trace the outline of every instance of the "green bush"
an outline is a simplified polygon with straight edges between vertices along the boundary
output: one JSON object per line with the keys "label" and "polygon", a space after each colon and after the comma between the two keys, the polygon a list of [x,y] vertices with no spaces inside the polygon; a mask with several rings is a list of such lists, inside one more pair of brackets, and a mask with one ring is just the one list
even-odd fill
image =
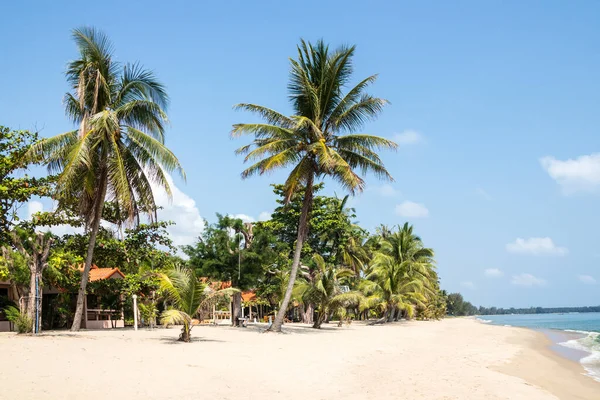
{"label": "green bush", "polygon": [[28,315],[20,313],[20,312],[15,306],[9,306],[4,309],[4,311],[7,319],[14,324],[16,329],[19,334],[26,333],[31,333],[33,330],[33,321]]}

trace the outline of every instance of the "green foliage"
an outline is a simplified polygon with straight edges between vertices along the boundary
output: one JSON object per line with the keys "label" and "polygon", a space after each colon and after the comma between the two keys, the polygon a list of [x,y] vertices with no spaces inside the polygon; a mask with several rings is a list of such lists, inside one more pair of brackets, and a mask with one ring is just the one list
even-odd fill
{"label": "green foliage", "polygon": [[452,293],[447,295],[447,311],[448,315],[457,316],[463,316],[474,315],[478,313],[477,308],[470,303],[464,300],[463,296],[459,293]]}
{"label": "green foliage", "polygon": [[17,172],[26,168],[24,156],[32,144],[38,142],[38,134],[27,131],[15,131],[0,125],[0,245],[10,242],[8,234],[13,224],[19,220],[17,213],[19,207],[35,196],[46,196],[50,194],[53,177],[39,178],[30,177],[26,174],[20,176]]}
{"label": "green foliage", "polygon": [[204,302],[212,297],[234,293],[236,289],[228,289],[212,292],[208,289],[206,284],[197,277],[193,269],[189,268],[178,268],[164,272],[160,276],[160,290],[165,300],[170,304],[170,308],[164,311],[161,315],[161,324],[166,325],[182,324],[183,326],[179,341],[189,342],[191,338],[190,334],[192,329],[191,320],[199,311]]}
{"label": "green foliage", "polygon": [[344,268],[337,268],[330,264],[327,264],[321,256],[317,254],[313,256],[314,268],[314,272],[310,279],[299,279],[294,290],[296,297],[300,299],[305,303],[315,304],[315,310],[318,314],[313,327],[319,329],[326,318],[330,316],[334,313],[343,314],[346,308],[352,306],[358,306],[363,299],[363,295],[359,292],[355,291],[346,291],[342,289],[342,285],[343,281],[354,276],[354,271]]}
{"label": "green foliage", "polygon": [[[166,229],[172,223],[161,221],[147,224],[141,224],[131,229],[125,230],[125,236],[123,240],[119,239],[112,231],[100,227],[94,251],[94,263],[100,267],[121,269],[125,274],[136,273],[140,271],[154,271],[172,268],[184,262],[175,255],[175,249]],[[64,236],[58,240],[59,246],[65,250],[83,258],[86,254],[89,241],[89,234],[72,234]]]}
{"label": "green foliage", "polygon": [[51,253],[48,262],[48,266],[44,273],[43,279],[45,284],[50,287],[59,288],[70,293],[74,293],[77,291],[81,277],[81,274],[77,267],[83,264],[83,258],[79,255],[61,248],[55,248]]}
{"label": "green foliage", "polygon": [[42,140],[34,145],[27,154],[29,160],[42,160],[47,164],[50,173],[58,173],[57,199],[61,205],[71,205],[77,198],[79,212],[87,226],[92,226],[103,203],[106,191],[110,191],[112,199],[130,220],[141,210],[153,214],[155,207],[150,181],[154,182],[171,194],[165,173],[175,171],[183,172],[177,158],[164,145],[164,128],[167,118],[165,110],[169,100],[164,87],[151,73],[138,64],[119,64],[112,53],[112,46],[107,36],[92,28],[84,27],[73,31],[73,38],[79,48],[80,58],[68,64],[66,77],[73,91],[66,94],[64,102],[67,114],[78,125],[78,129]]}
{"label": "green foliage", "polygon": [[378,242],[378,250],[375,251],[371,265],[365,281],[361,285],[363,291],[368,298],[365,304],[367,308],[376,307],[382,311],[385,319],[389,321],[398,318],[396,311],[403,311],[408,318],[413,316],[417,307],[425,308],[428,301],[436,296],[437,290],[437,275],[435,271],[433,250],[425,247],[421,239],[413,233],[413,227],[407,223],[395,232],[385,233]]}
{"label": "green foliage", "polygon": [[254,287],[262,270],[266,256],[259,251],[265,248],[259,244],[268,245],[259,240],[258,246],[253,245],[255,238],[252,225],[245,225],[242,220],[217,214],[218,222],[207,225],[197,243],[193,246],[185,246],[183,250],[189,258],[188,265],[194,267],[198,276],[207,277],[213,280],[230,281],[233,287],[244,289]]}
{"label": "green foliage", "polygon": [[141,317],[145,324],[153,327],[156,323],[156,319],[158,315],[158,310],[154,301],[150,301],[146,303],[139,303],[138,306]]}
{"label": "green foliage", "polygon": [[16,307],[12,306],[9,306],[4,309],[4,312],[8,320],[14,324],[16,329],[19,334],[27,333],[31,333],[33,330],[33,321],[28,315],[24,313],[20,313]]}
{"label": "green foliage", "polygon": [[30,277],[30,270],[27,264],[27,259],[23,253],[12,249],[5,246],[2,250],[2,256],[0,256],[0,268],[11,282],[18,286],[24,287],[29,285]]}
{"label": "green foliage", "polygon": [[[308,224],[308,234],[303,244],[302,259],[308,262],[315,253],[320,255],[330,262],[343,258],[342,252],[355,237],[360,243],[366,235],[365,231],[353,224],[353,220],[356,216],[354,210],[345,207],[347,198],[342,199],[329,196],[314,196]],[[273,185],[273,192],[278,196],[277,203],[279,204],[272,214],[270,220],[258,224],[261,228],[271,231],[281,243],[285,243],[291,255],[296,240],[303,199],[303,189],[299,188],[286,203],[285,185]],[[313,191],[317,193],[323,189],[324,184],[316,184]]]}

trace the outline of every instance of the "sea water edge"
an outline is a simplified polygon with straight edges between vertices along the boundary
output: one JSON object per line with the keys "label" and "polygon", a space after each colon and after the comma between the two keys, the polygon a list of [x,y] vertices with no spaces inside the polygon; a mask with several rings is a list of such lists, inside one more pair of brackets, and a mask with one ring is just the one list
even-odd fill
{"label": "sea water edge", "polygon": [[574,313],[570,314],[493,315],[489,316],[485,315],[477,318],[480,322],[497,325],[521,327],[535,330],[544,333],[552,342],[551,350],[564,358],[579,362],[584,368],[588,376],[600,383],[600,313]]}

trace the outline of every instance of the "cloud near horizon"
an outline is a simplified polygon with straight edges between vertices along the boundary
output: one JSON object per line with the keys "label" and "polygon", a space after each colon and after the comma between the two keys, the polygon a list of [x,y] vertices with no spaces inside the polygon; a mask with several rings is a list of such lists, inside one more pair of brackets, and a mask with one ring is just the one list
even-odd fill
{"label": "cloud near horizon", "polygon": [[405,201],[395,206],[395,211],[396,215],[403,217],[412,218],[425,218],[429,216],[429,210],[423,204],[410,201]]}
{"label": "cloud near horizon", "polygon": [[258,221],[267,221],[271,219],[272,215],[272,213],[267,211],[264,211],[259,214]]}
{"label": "cloud near horizon", "polygon": [[555,244],[551,238],[547,237],[540,238],[536,237],[532,237],[527,239],[517,238],[514,242],[506,244],[506,250],[511,253],[519,254],[542,255],[548,255],[563,256],[569,253],[567,247],[560,247]]}
{"label": "cloud near horizon", "polygon": [[473,289],[475,288],[475,284],[471,281],[463,281],[462,283],[461,281],[461,286],[462,286],[469,289]]}
{"label": "cloud near horizon", "polygon": [[484,274],[489,277],[500,277],[504,275],[504,273],[500,270],[496,268],[487,268],[489,269],[485,269]]}
{"label": "cloud near horizon", "polygon": [[159,220],[172,221],[176,224],[168,227],[167,230],[171,236],[173,243],[177,246],[193,244],[204,230],[205,226],[204,218],[202,218],[194,200],[175,185],[171,176],[166,175],[172,194],[172,199],[169,198],[165,190],[157,187],[153,183],[152,188],[155,198],[156,205],[163,208],[158,210]]}
{"label": "cloud near horizon", "polygon": [[596,279],[589,275],[577,275],[578,279],[581,283],[589,285],[594,285],[597,283]]}
{"label": "cloud near horizon", "polygon": [[475,192],[476,192],[477,195],[486,200],[489,201],[493,200],[492,196],[486,191],[482,188],[477,188]]}
{"label": "cloud near horizon", "polygon": [[558,183],[565,195],[568,195],[576,192],[583,191],[591,192],[600,189],[600,153],[580,156],[574,159],[563,160],[559,160],[551,156],[544,157],[540,159],[540,163],[549,175],[553,179]]}
{"label": "cloud near horizon", "polygon": [[414,130],[406,130],[400,133],[396,133],[393,138],[393,139],[400,147],[408,145],[418,144],[424,141],[424,138],[422,134]]}
{"label": "cloud near horizon", "polygon": [[536,277],[534,275],[527,273],[523,273],[518,275],[513,275],[511,280],[511,284],[519,286],[531,287],[534,286],[545,286],[547,282],[544,279]]}
{"label": "cloud near horizon", "polygon": [[401,193],[391,185],[389,184],[383,184],[377,188],[378,193],[382,196],[385,197],[393,197],[397,196]]}

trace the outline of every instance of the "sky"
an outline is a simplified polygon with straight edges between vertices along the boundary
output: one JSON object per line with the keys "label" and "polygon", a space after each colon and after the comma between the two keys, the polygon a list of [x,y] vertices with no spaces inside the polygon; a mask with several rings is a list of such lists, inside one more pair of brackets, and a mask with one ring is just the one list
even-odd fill
{"label": "sky", "polygon": [[[1,2],[0,9],[0,125],[39,131],[42,136],[51,136],[74,128],[63,113],[62,97],[68,89],[64,74],[66,63],[77,56],[70,29],[90,24],[111,37],[118,62],[139,62],[153,71],[167,87],[171,100],[166,143],[182,162],[188,180],[173,176],[175,191],[172,204],[162,192],[156,195],[164,209],[159,217],[177,222],[172,232],[177,244],[191,244],[204,228],[203,220],[214,221],[216,212],[257,220],[266,218],[277,205],[269,184],[282,182],[286,172],[244,180],[239,177],[245,164],[233,151],[250,139],[230,139],[231,124],[256,121],[255,117],[231,108],[240,101],[261,104],[291,115],[286,89],[290,57],[294,57],[300,37],[312,41],[322,38],[334,47],[344,44],[356,44],[355,81],[376,73],[380,77],[368,92],[391,101],[378,120],[365,125],[363,132],[396,139],[400,150],[381,155],[395,181],[388,184],[368,175],[366,191],[352,199],[360,224],[368,228],[411,222],[428,247],[434,248],[443,289],[460,292],[475,305],[511,307],[600,305],[600,261],[598,200],[600,192],[600,2],[590,1],[420,1],[311,1],[143,2],[104,1],[100,7],[94,2],[24,1]],[[24,212],[51,209],[52,205],[34,200]],[[345,195],[343,189],[327,181],[327,194]]]}

